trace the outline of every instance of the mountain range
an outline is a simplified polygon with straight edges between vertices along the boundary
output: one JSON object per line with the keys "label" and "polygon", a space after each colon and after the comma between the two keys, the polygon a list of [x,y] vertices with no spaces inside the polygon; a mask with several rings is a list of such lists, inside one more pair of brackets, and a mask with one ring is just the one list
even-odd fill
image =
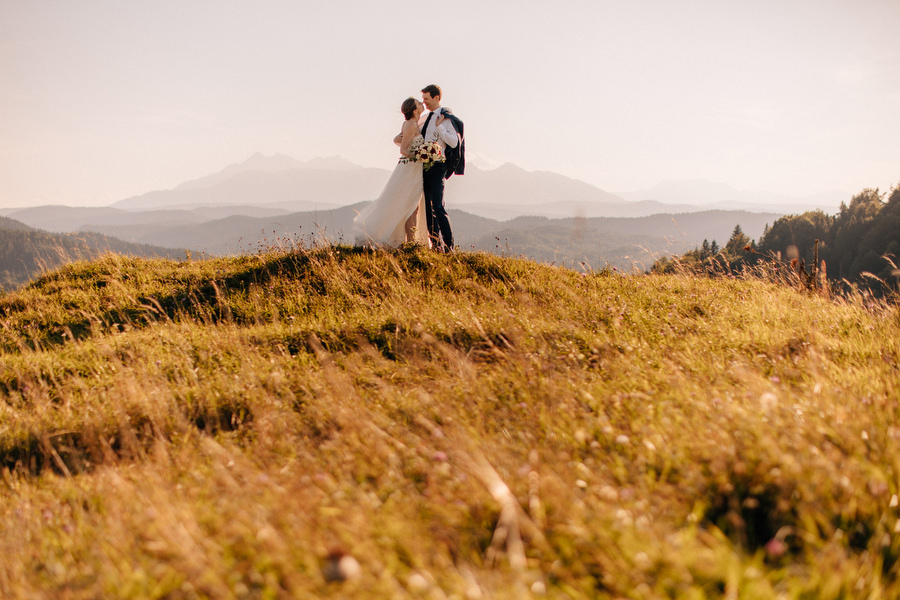
{"label": "mountain range", "polygon": [[[782,198],[779,205],[757,203],[772,196],[737,191],[723,184],[704,182],[671,182],[637,193],[612,194],[584,182],[546,171],[527,171],[509,163],[488,171],[469,164],[465,176],[454,176],[448,181],[445,197],[460,247],[521,254],[540,260],[571,262],[590,257],[592,264],[610,264],[629,269],[650,257],[683,252],[700,244],[703,239],[726,241],[736,224],[754,239],[779,216],[812,208],[834,208],[847,197],[835,194],[817,198]],[[380,192],[390,175],[390,170],[362,167],[337,156],[303,161],[286,156],[254,154],[247,160],[165,190],[152,191],[102,207],[47,206],[0,211],[4,215],[29,226],[53,232],[96,232],[134,243],[217,254],[251,252],[268,245],[303,242],[309,244],[321,239],[349,242],[350,225],[357,210]]]}
{"label": "mountain range", "polygon": [[838,211],[841,202],[849,200],[850,194],[840,191],[830,191],[798,197],[768,192],[738,190],[724,183],[701,180],[681,180],[662,182],[646,190],[620,193],[619,196],[630,201],[656,201],[666,205],[709,208],[751,210],[771,209],[776,208],[791,213],[801,213],[818,209],[830,213]]}

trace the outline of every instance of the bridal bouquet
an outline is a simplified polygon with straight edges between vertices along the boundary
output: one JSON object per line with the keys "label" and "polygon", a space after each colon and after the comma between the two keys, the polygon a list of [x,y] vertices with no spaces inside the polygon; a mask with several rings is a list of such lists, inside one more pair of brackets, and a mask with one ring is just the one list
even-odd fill
{"label": "bridal bouquet", "polygon": [[434,163],[445,161],[445,157],[441,148],[437,142],[423,142],[410,148],[410,157],[423,164],[423,170],[427,171]]}

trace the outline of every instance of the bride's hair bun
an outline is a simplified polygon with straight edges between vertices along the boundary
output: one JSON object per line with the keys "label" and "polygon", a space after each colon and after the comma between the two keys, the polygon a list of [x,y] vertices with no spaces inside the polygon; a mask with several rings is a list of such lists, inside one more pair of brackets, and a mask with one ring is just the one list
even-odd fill
{"label": "bride's hair bun", "polygon": [[412,119],[417,105],[415,98],[410,97],[403,101],[401,106],[401,110],[406,120]]}

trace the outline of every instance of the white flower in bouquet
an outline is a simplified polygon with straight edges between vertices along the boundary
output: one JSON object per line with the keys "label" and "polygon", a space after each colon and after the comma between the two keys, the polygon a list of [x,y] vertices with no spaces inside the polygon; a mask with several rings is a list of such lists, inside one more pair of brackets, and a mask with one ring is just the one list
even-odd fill
{"label": "white flower in bouquet", "polygon": [[420,137],[416,137],[411,143],[406,156],[401,156],[400,160],[399,162],[404,164],[412,162],[417,162],[419,159],[418,154],[422,146],[426,142]]}
{"label": "white flower in bouquet", "polygon": [[426,142],[416,147],[415,152],[411,151],[410,156],[414,156],[416,161],[423,163],[423,170],[427,170],[435,163],[444,161],[445,157],[440,146],[437,142]]}
{"label": "white flower in bouquet", "polygon": [[417,153],[425,143],[424,139],[421,137],[415,137],[411,143],[408,152],[410,157],[415,157]]}

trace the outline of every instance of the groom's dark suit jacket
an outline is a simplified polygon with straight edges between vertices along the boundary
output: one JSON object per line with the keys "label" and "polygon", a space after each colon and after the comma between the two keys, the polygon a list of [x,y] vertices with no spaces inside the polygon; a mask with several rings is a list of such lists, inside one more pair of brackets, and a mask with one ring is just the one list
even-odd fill
{"label": "groom's dark suit jacket", "polygon": [[443,113],[445,117],[450,120],[451,124],[459,135],[460,141],[454,149],[448,146],[445,149],[445,162],[446,168],[445,177],[448,178],[454,174],[463,175],[465,167],[465,147],[464,126],[462,121],[452,114]]}

